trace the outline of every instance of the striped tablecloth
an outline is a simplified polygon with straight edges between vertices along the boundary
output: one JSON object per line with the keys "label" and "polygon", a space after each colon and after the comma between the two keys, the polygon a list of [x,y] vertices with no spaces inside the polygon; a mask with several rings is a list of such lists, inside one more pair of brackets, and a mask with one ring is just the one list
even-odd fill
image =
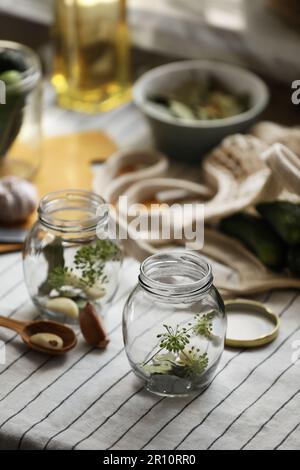
{"label": "striped tablecloth", "polygon": [[[9,330],[1,329],[0,337],[5,343],[0,352],[0,401],[0,449],[153,449],[157,450],[172,449],[297,449],[300,444],[300,366],[296,361],[300,345],[300,293],[290,291],[272,292],[263,296],[263,300],[281,316],[282,323],[279,338],[267,347],[255,350],[225,350],[217,374],[210,387],[202,393],[183,399],[168,399],[156,397],[144,391],[131,371],[123,349],[121,326],[122,307],[129,292],[137,281],[138,265],[135,260],[125,259],[118,293],[112,306],[107,310],[105,319],[112,341],[106,351],[95,350],[80,340],[78,347],[65,357],[48,357],[31,351]],[[55,133],[57,122],[62,124],[60,132],[89,128],[105,128],[120,144],[131,145],[138,141],[144,143],[148,140],[147,130],[141,118],[131,105],[103,117],[87,118],[54,108],[49,94],[45,124],[46,133]],[[36,317],[36,312],[30,301],[24,285],[20,253],[0,256],[0,313],[15,318]]]}

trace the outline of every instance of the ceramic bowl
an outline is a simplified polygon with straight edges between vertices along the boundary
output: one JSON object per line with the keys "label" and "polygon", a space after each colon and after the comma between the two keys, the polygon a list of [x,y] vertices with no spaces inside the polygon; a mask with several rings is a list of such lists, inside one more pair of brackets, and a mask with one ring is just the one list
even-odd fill
{"label": "ceramic bowl", "polygon": [[[183,161],[190,162],[199,162],[204,154],[219,143],[227,135],[246,132],[253,124],[265,108],[269,100],[269,92],[267,86],[259,77],[245,69],[235,65],[211,60],[195,60],[172,63],[155,68],[143,75],[135,84],[133,90],[134,102],[146,117],[151,127],[157,148],[172,158]],[[156,94],[163,94],[190,80],[197,80],[202,81],[210,78],[215,78],[228,90],[236,95],[245,94],[249,96],[250,108],[245,112],[228,118],[213,120],[183,120],[172,116],[160,109],[149,101],[149,96]]]}

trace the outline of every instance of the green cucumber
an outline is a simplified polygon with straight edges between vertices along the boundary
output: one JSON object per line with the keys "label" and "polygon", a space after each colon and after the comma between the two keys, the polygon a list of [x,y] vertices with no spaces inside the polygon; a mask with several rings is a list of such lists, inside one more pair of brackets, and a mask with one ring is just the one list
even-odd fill
{"label": "green cucumber", "polygon": [[287,259],[288,266],[290,270],[295,276],[300,277],[300,245],[298,245],[290,248]]}
{"label": "green cucumber", "polygon": [[257,205],[256,209],[260,214],[272,227],[276,232],[287,244],[292,245],[300,244],[300,204],[297,204],[286,201],[277,201],[270,203],[262,203]]}
{"label": "green cucumber", "polygon": [[248,214],[240,213],[226,218],[221,221],[220,226],[221,231],[240,240],[242,242],[256,255],[263,264],[272,269],[278,270],[282,268],[284,264],[286,256],[286,248],[284,243],[280,238],[266,222],[260,218]]}

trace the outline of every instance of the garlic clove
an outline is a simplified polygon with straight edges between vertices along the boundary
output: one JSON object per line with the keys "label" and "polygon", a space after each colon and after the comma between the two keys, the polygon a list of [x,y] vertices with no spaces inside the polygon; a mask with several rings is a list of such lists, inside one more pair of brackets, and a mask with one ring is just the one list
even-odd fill
{"label": "garlic clove", "polygon": [[49,299],[46,304],[46,308],[51,311],[65,315],[69,316],[70,318],[77,319],[79,316],[79,309],[76,303],[72,300],[68,298],[62,297],[56,297],[58,298]]}
{"label": "garlic clove", "polygon": [[63,347],[63,342],[62,338],[54,334],[50,333],[38,333],[31,336],[30,337],[30,342],[35,345],[43,348],[55,350],[62,349]]}
{"label": "garlic clove", "polygon": [[85,307],[80,310],[80,325],[81,331],[87,343],[93,346],[98,347],[102,349],[106,347],[109,342],[101,317],[97,313],[95,309],[91,303],[87,303]]}
{"label": "garlic clove", "polygon": [[92,287],[88,287],[84,290],[86,297],[90,300],[96,300],[101,298],[105,296],[106,292],[106,290],[101,283],[97,283]]}

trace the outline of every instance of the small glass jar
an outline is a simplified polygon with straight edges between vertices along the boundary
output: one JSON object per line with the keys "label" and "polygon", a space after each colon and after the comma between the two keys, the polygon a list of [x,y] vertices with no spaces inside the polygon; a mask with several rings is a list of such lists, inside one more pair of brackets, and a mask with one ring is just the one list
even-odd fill
{"label": "small glass jar", "polygon": [[145,260],[141,266],[138,284],[129,297],[125,306],[123,316],[123,333],[126,352],[130,363],[136,375],[143,380],[147,389],[155,394],[163,396],[185,396],[194,391],[201,390],[211,382],[223,351],[227,324],[223,300],[214,286],[211,266],[196,253],[191,251],[176,250],[156,254]]}
{"label": "small glass jar", "polygon": [[101,197],[93,193],[81,190],[66,190],[48,194],[41,200],[38,211],[39,218],[33,227],[26,240],[23,253],[25,281],[31,298],[43,317],[54,320],[72,324],[77,323],[80,310],[88,303],[92,303],[99,312],[103,305],[112,299],[118,286],[118,277],[122,261],[122,250],[117,240],[109,237],[109,210],[107,205]]}
{"label": "small glass jar", "polygon": [[32,178],[38,170],[41,158],[41,101],[42,91],[40,62],[36,54],[29,48],[17,43],[6,41],[0,41],[0,75],[1,91],[0,110],[0,177],[13,175],[28,179]]}

